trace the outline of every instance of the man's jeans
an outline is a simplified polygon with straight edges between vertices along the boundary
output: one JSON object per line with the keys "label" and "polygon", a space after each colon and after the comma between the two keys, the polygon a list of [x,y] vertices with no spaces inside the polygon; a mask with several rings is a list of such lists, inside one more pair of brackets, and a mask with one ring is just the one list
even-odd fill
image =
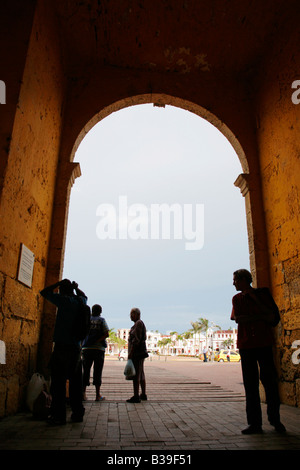
{"label": "man's jeans", "polygon": [[52,354],[50,362],[51,374],[51,393],[52,397],[51,412],[52,416],[56,419],[62,421],[66,420],[66,381],[69,380],[69,393],[70,405],[74,416],[78,418],[84,416],[84,408],[82,404],[82,372],[81,351],[79,347],[67,345],[55,344],[54,350]]}
{"label": "man's jeans", "polygon": [[278,390],[277,377],[276,369],[274,364],[272,347],[257,348],[241,349],[239,351],[241,357],[242,371],[246,397],[246,409],[248,425],[260,426],[262,423],[262,417],[259,390],[259,378],[264,386],[266,397],[268,419],[271,424],[280,423],[280,416],[279,412],[280,402]]}

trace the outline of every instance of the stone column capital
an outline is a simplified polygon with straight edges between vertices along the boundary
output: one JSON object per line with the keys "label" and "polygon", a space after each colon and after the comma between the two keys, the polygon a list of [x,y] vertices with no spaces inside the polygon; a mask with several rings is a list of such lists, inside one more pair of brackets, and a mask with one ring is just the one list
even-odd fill
{"label": "stone column capital", "polygon": [[244,197],[246,196],[250,189],[250,174],[246,173],[243,173],[239,175],[235,181],[234,184],[236,187],[239,187],[241,192]]}
{"label": "stone column capital", "polygon": [[80,164],[76,162],[72,162],[68,161],[61,164],[59,171],[59,176],[60,180],[66,183],[72,187],[76,178],[81,176],[81,171]]}

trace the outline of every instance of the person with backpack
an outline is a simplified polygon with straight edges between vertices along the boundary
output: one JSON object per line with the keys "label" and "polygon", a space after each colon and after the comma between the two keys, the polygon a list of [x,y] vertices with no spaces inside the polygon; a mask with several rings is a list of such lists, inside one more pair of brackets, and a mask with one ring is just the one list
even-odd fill
{"label": "person with backpack", "polygon": [[259,380],[263,385],[265,390],[267,406],[267,413],[270,424],[275,427],[276,432],[285,433],[285,427],[280,420],[280,401],[276,369],[273,354],[273,346],[274,342],[273,329],[280,321],[279,310],[268,288],[252,288],[252,274],[247,269],[239,269],[233,273],[233,283],[238,293],[233,297],[231,319],[238,323],[238,333],[237,346],[241,357],[242,373],[246,397],[246,411],[248,427],[242,430],[242,434],[257,434],[262,433],[262,414],[259,389]]}
{"label": "person with backpack", "polygon": [[86,399],[85,390],[86,392],[86,387],[90,385],[90,372],[92,365],[94,365],[93,372],[93,384],[96,388],[96,401],[100,401],[105,398],[100,394],[100,389],[102,382],[102,372],[104,364],[105,354],[105,350],[107,346],[106,339],[109,335],[109,329],[105,319],[101,317],[102,309],[101,305],[95,304],[92,308],[92,313],[89,333],[82,344],[83,370],[83,398]]}
{"label": "person with backpack", "polygon": [[[70,404],[72,411],[71,420],[74,422],[82,422],[85,410],[82,403],[82,374],[81,345],[82,337],[86,332],[80,333],[80,327],[83,323],[81,319],[82,315],[82,306],[86,307],[87,301],[87,296],[78,287],[78,283],[65,279],[43,289],[40,293],[44,298],[55,305],[57,309],[53,340],[54,345],[52,354],[50,359],[51,385],[50,391],[52,399],[51,404],[50,415],[48,418],[48,424],[59,425],[66,424],[66,383],[69,379],[69,394]],[[54,292],[58,287],[59,293]]]}

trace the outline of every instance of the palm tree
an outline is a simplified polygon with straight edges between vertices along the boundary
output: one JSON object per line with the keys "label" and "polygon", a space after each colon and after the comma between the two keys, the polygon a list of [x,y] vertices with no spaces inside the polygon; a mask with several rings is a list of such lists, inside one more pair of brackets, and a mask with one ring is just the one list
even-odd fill
{"label": "palm tree", "polygon": [[114,328],[113,328],[109,331],[109,335],[108,342],[112,344],[117,344],[119,350],[126,345],[126,341],[118,337],[114,331]]}
{"label": "palm tree", "polygon": [[206,341],[206,348],[208,345],[208,333],[209,325],[210,323],[208,319],[203,318],[199,318],[200,327],[201,331],[205,331]]}
{"label": "palm tree", "polygon": [[[192,327],[193,328],[189,330],[192,334],[194,336],[199,335],[202,329],[202,327],[199,321],[195,321],[197,322],[191,322]],[[200,340],[198,340],[198,350],[200,350]]]}
{"label": "palm tree", "polygon": [[[173,354],[174,352],[174,347],[175,347],[178,340],[179,340],[179,336],[180,336],[177,331],[172,331],[170,332],[171,340],[171,344],[173,347]],[[175,355],[176,353],[176,347],[175,349]],[[175,335],[175,340],[174,338]]]}
{"label": "palm tree", "polygon": [[187,343],[187,340],[191,338],[193,335],[193,334],[190,329],[190,331],[183,332],[183,333],[177,336],[177,340],[180,341],[182,341],[183,345],[183,347],[185,347]]}
{"label": "palm tree", "polygon": [[172,340],[169,336],[169,338],[163,338],[163,339],[158,341],[158,346],[161,346],[163,349],[164,352],[165,348],[168,349],[170,344],[171,342],[172,344]]}
{"label": "palm tree", "polygon": [[208,332],[209,328],[216,328],[221,329],[221,327],[217,325],[213,322],[210,322],[208,319],[200,317],[196,322],[191,322],[193,329],[190,331],[195,331],[193,332],[198,333],[202,331],[205,331],[206,339],[206,346],[208,346]]}
{"label": "palm tree", "polygon": [[233,342],[233,340],[234,339],[230,338],[226,340],[224,340],[222,344],[223,344],[224,348],[228,348],[230,349]]}
{"label": "palm tree", "polygon": [[183,338],[186,340],[190,338],[191,338],[192,334],[191,330],[188,331],[183,333],[182,334]]}

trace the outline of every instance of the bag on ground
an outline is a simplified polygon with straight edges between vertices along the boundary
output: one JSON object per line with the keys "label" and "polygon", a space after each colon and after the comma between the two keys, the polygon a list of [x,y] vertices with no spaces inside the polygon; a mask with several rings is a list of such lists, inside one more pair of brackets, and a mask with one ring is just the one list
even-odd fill
{"label": "bag on ground", "polygon": [[40,374],[38,373],[34,373],[31,378],[30,380],[27,388],[26,403],[30,411],[32,412],[34,403],[40,394],[43,390],[47,389],[47,382],[44,377]]}

